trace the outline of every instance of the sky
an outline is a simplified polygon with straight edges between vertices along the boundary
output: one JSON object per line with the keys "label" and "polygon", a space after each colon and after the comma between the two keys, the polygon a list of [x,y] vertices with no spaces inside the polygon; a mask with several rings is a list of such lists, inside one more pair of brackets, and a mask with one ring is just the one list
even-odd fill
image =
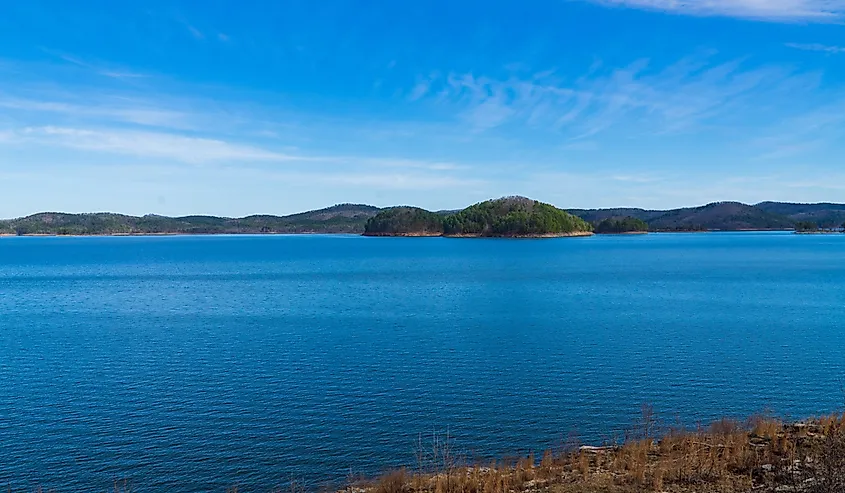
{"label": "sky", "polygon": [[286,214],[342,203],[419,206],[430,209],[453,209],[500,196],[523,195],[567,208],[623,207],[670,208],[720,201],[845,202],[845,0],[429,0],[422,2],[376,0],[196,1],[29,0],[0,2],[0,217],[17,217],[43,211],[226,215]]}

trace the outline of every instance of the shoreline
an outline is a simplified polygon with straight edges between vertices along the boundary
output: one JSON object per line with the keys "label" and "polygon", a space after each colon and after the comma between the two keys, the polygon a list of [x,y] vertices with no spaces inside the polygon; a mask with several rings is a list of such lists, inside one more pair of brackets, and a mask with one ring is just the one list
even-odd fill
{"label": "shoreline", "polygon": [[524,239],[541,239],[575,237],[608,236],[618,236],[658,234],[724,233],[780,232],[802,235],[843,235],[845,232],[836,231],[812,232],[800,232],[789,230],[757,229],[744,229],[740,230],[706,230],[684,231],[660,231],[609,233],[584,232],[539,235],[505,236],[462,235],[450,235],[435,233],[370,234],[357,232],[229,232],[202,233],[174,232],[79,234],[34,233],[21,234],[9,233],[0,233],[0,238],[17,237],[43,237],[66,238],[104,237],[160,237],[183,236],[302,236],[312,235],[333,236],[395,237],[428,237],[459,238]]}
{"label": "shoreline", "polygon": [[25,237],[34,238],[38,237],[61,238],[118,237],[173,237],[178,236],[185,237],[194,236],[199,237],[222,236],[312,236],[320,235],[327,236],[361,236],[361,233],[351,232],[334,232],[330,233],[314,232],[248,232],[208,233],[198,233],[169,232],[165,233],[115,233],[93,234],[62,234],[42,233],[28,234],[0,233],[0,238],[5,237]]}
{"label": "shoreline", "polygon": [[452,235],[440,233],[365,233],[360,236],[368,237],[431,237],[463,239],[464,238],[491,239],[545,239],[575,237],[587,237],[596,235],[592,232],[574,232],[572,233],[538,234],[534,235],[494,235],[490,236],[477,234],[462,234]]}
{"label": "shoreline", "polygon": [[367,232],[361,234],[361,236],[368,237],[441,237],[444,235],[441,233],[430,233],[426,232],[412,233],[365,233]]}
{"label": "shoreline", "polygon": [[569,233],[558,233],[542,234],[520,235],[495,235],[489,236],[478,234],[469,234],[451,235],[443,234],[442,237],[447,238],[479,238],[502,239],[544,239],[557,238],[580,237],[588,237],[596,235],[592,232],[573,232]]}
{"label": "shoreline", "polygon": [[[464,493],[469,492],[516,493],[640,493],[649,491],[679,493],[747,493],[753,491],[779,492],[840,493],[845,485],[845,454],[845,414],[836,413],[800,421],[785,421],[770,415],[757,415],[741,421],[727,418],[690,429],[672,427],[659,420],[649,406],[644,406],[641,418],[626,431],[623,439],[610,439],[600,446],[584,445],[576,441],[561,448],[502,459],[469,461],[454,454],[449,436],[431,435],[432,450],[425,449],[427,442],[420,441],[416,465],[387,469],[385,473],[350,483],[338,493]],[[833,489],[816,488],[833,484]]]}

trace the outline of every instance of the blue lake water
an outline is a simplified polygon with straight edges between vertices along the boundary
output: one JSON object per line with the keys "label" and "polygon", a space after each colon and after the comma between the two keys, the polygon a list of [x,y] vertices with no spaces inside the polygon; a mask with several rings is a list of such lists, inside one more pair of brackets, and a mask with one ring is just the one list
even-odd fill
{"label": "blue lake water", "polygon": [[461,452],[479,458],[544,450],[576,434],[584,442],[600,442],[634,422],[643,403],[651,403],[662,418],[690,424],[723,416],[745,416],[768,408],[779,415],[802,417],[842,408],[845,367],[845,235],[795,235],[783,233],[724,233],[604,237],[544,240],[485,240],[332,236],[67,238],[0,238],[0,485],[26,489],[39,485],[59,491],[106,491],[114,480],[129,479],[135,491],[221,491],[238,484],[242,491],[265,491],[299,477],[312,486],[412,461],[416,437],[448,428]]}

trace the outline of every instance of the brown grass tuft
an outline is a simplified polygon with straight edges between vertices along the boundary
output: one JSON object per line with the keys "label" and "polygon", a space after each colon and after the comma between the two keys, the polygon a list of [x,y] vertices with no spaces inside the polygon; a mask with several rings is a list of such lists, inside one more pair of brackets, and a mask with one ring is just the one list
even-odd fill
{"label": "brown grass tuft", "polygon": [[659,437],[653,412],[644,406],[642,427],[620,446],[602,447],[583,447],[578,451],[545,452],[538,464],[533,456],[475,467],[457,464],[452,458],[449,448],[440,444],[440,452],[434,453],[436,469],[424,472],[420,470],[410,475],[403,469],[386,474],[362,493],[572,493],[576,492],[629,493],[647,491],[681,493],[771,491],[806,491],[810,493],[845,493],[845,415],[833,415],[790,426],[769,416],[756,416],[744,422],[724,419],[689,432],[676,428]]}

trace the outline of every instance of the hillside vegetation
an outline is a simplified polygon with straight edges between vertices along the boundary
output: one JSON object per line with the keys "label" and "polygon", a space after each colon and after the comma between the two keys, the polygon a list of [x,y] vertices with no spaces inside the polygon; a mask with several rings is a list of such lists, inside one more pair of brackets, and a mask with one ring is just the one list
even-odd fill
{"label": "hillside vegetation", "polygon": [[369,220],[365,227],[365,236],[423,236],[526,237],[561,236],[591,234],[591,226],[583,220],[553,206],[523,197],[507,197],[478,203],[456,212],[430,212],[422,209],[409,207],[399,207],[384,210]]}
{"label": "hillside vegetation", "polygon": [[791,229],[795,222],[781,215],[772,214],[757,208],[736,202],[719,202],[700,207],[675,210],[653,219],[649,223],[652,228],[658,230],[687,229],[727,230],[768,229]]}
{"label": "hillside vegetation", "polygon": [[396,207],[381,211],[366,222],[364,236],[439,236],[443,234],[443,215],[412,207]]}
{"label": "hillside vegetation", "polygon": [[229,218],[210,216],[169,217],[154,215],[148,215],[140,217],[108,213],[73,214],[57,213],[41,213],[14,220],[0,221],[0,233],[24,235],[109,235],[132,234],[247,234],[270,233],[362,233],[366,221],[381,209],[372,206],[351,204],[342,204],[324,209],[287,216],[257,215],[240,218]]}
{"label": "hillside vegetation", "polygon": [[[700,231],[709,230],[720,231],[755,230],[792,230],[799,219],[798,204],[781,204],[776,208],[768,209],[735,202],[718,202],[702,206],[661,211],[630,208],[588,210],[578,209],[569,211],[588,221],[597,223],[605,219],[628,216],[641,220],[648,223],[650,231]],[[780,209],[781,213],[769,212]]]}
{"label": "hillside vegetation", "polygon": [[522,197],[509,197],[500,199],[486,201],[471,206],[457,213],[445,217],[443,221],[444,233],[449,236],[513,237],[546,236],[588,234],[592,231],[591,225],[583,220],[551,205]]}
{"label": "hillside vegetation", "polygon": [[[443,220],[444,234],[486,236],[529,236],[541,231],[557,234],[589,231],[589,223],[598,224],[607,219],[634,218],[647,223],[650,231],[747,230],[790,230],[800,223],[804,227],[811,223],[824,230],[839,228],[845,223],[845,204],[801,204],[765,202],[753,206],[734,202],[721,202],[698,207],[669,210],[649,210],[633,208],[560,210],[550,205],[519,197],[513,197],[484,202],[460,211],[439,211],[434,214]],[[240,218],[205,216],[169,217],[156,215],[136,216],[108,213],[71,214],[52,212],[36,214],[22,218],[0,221],[0,234],[25,235],[206,234],[310,233],[365,233],[368,220],[384,210],[373,206],[354,204],[341,204],[332,207],[285,216],[257,215]],[[436,226],[421,226],[424,232],[439,231]],[[414,225],[398,228],[398,232],[420,228]],[[421,209],[405,208],[425,212]]]}
{"label": "hillside vegetation", "polygon": [[642,220],[629,216],[625,217],[619,218],[608,218],[601,221],[596,225],[595,229],[596,233],[603,234],[614,234],[635,233],[648,232],[649,228],[648,224]]}
{"label": "hillside vegetation", "polygon": [[763,202],[756,205],[755,207],[769,213],[785,216],[797,222],[811,222],[816,224],[822,228],[834,228],[839,227],[845,223],[845,204],[822,203],[814,204],[796,204],[772,202]]}

